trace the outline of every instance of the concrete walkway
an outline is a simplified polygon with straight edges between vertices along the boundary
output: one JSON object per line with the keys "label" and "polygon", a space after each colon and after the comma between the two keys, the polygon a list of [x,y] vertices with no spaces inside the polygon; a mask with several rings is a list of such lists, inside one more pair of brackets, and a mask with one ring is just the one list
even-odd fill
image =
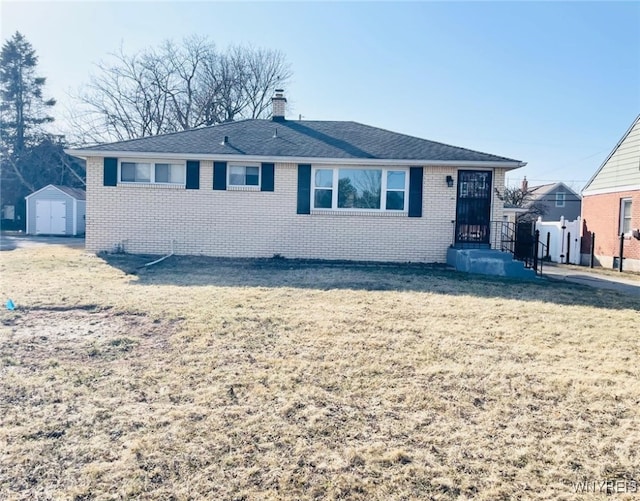
{"label": "concrete walkway", "polygon": [[543,268],[542,275],[550,279],[570,282],[593,287],[617,291],[626,294],[640,297],[640,278],[626,276],[623,272],[618,275],[612,274],[598,273],[598,269],[593,269],[586,267],[578,269],[561,265],[544,263]]}
{"label": "concrete walkway", "polygon": [[60,245],[77,248],[84,248],[85,242],[84,237],[33,236],[12,232],[3,232],[0,235],[0,251],[9,251],[22,248],[36,247],[50,245]]}

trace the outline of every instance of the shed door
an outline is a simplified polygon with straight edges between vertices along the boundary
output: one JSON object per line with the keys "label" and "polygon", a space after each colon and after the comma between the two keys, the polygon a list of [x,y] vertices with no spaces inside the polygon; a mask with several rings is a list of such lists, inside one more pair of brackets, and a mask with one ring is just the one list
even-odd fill
{"label": "shed door", "polygon": [[66,205],[65,201],[51,200],[36,200],[36,234],[41,234],[64,235],[66,232]]}

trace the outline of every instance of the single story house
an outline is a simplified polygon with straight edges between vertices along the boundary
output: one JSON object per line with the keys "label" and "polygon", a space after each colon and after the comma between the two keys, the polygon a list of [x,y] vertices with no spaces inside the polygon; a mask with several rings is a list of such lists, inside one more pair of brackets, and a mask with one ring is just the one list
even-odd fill
{"label": "single story house", "polygon": [[78,188],[50,184],[26,196],[26,233],[32,235],[58,235],[77,236],[85,233],[86,195],[85,190]]}
{"label": "single story house", "polygon": [[620,236],[623,235],[623,268],[630,271],[640,271],[640,116],[639,114],[616,146],[584,187],[582,192],[583,246],[582,250],[585,261],[589,258],[591,236],[595,235],[594,257],[597,263],[604,267],[617,267],[620,256]]}
{"label": "single story house", "polygon": [[575,221],[581,214],[581,196],[563,182],[557,182],[535,186],[527,188],[530,194],[530,200],[526,206],[534,205],[539,208],[541,212],[539,215],[543,221],[559,221],[563,216],[566,221]]}
{"label": "single story house", "polygon": [[505,203],[505,213],[510,221],[535,221],[540,218],[544,221],[559,221],[563,216],[566,221],[575,221],[581,214],[581,196],[563,182],[558,182],[530,187],[526,177],[523,177],[519,190],[523,197],[522,203],[517,206]]}
{"label": "single story house", "polygon": [[491,245],[491,222],[503,220],[503,206],[495,192],[504,188],[505,172],[526,165],[521,161],[413,137],[350,121],[285,120],[285,97],[279,89],[273,99],[272,120],[250,119],[176,133],[67,150],[69,154],[86,159],[87,195],[86,249],[94,252],[120,250],[132,253],[198,255],[229,257],[270,257],[409,262],[444,262],[450,245]]}

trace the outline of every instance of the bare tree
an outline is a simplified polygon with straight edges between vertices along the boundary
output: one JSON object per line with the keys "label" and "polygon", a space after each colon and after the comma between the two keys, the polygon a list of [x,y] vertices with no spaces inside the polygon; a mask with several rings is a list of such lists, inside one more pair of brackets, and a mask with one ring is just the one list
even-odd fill
{"label": "bare tree", "polygon": [[278,51],[269,51],[262,49],[251,49],[243,51],[246,78],[243,84],[243,89],[248,101],[248,118],[260,118],[270,111],[271,98],[273,90],[288,80],[292,75],[287,64],[284,54]]}
{"label": "bare tree", "polygon": [[124,140],[167,132],[169,94],[168,90],[171,86],[167,72],[163,69],[164,63],[152,53],[139,53],[128,56],[121,49],[119,53],[112,55],[116,62],[112,64],[102,63],[97,65],[99,72],[91,77],[90,82],[76,98],[80,104],[81,112],[72,116],[73,129],[87,142],[99,142],[107,138],[114,140]]}
{"label": "bare tree", "polygon": [[121,48],[119,52],[111,55],[110,61],[100,63],[90,81],[75,97],[78,104],[70,120],[75,133],[74,143],[90,143],[130,139],[190,129],[245,118],[266,118],[270,111],[269,100],[275,89],[289,80],[292,74],[284,55],[276,51],[235,46],[222,53],[217,51],[214,44],[206,38],[193,36],[177,44],[168,40],[155,49],[148,49],[129,55]]}
{"label": "bare tree", "polygon": [[166,41],[158,53],[149,54],[150,63],[160,67],[154,69],[153,74],[157,76],[157,84],[161,94],[168,99],[168,112],[166,128],[170,130],[185,130],[203,125],[202,120],[202,112],[198,105],[199,94],[203,92],[202,72],[208,61],[217,59],[214,46],[203,38],[191,37],[183,42],[183,46],[178,46],[171,41]]}
{"label": "bare tree", "polygon": [[544,206],[536,201],[532,193],[526,184],[522,187],[505,187],[504,191],[501,194],[497,188],[495,190],[497,197],[505,203],[515,208],[522,208],[527,209],[527,211],[517,216],[518,221],[528,221],[536,219],[546,213],[546,210]]}
{"label": "bare tree", "polygon": [[212,125],[219,123],[232,121],[238,118],[246,118],[240,115],[247,105],[247,100],[243,88],[246,70],[242,51],[238,49],[230,49],[228,53],[211,59],[206,63],[202,77],[204,91],[200,96],[205,112],[203,125]]}

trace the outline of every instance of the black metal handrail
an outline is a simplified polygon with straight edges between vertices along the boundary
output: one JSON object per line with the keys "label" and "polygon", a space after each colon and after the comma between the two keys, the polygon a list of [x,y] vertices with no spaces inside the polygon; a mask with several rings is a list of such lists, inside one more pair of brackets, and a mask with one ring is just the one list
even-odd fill
{"label": "black metal handrail", "polygon": [[533,260],[533,268],[536,273],[542,275],[542,271],[544,259],[540,255],[544,256],[548,255],[548,246],[540,241],[540,231],[535,229],[534,237],[535,247],[534,245]]}
{"label": "black metal handrail", "polygon": [[541,242],[539,231],[535,230],[532,224],[503,221],[491,221],[487,224],[480,225],[464,224],[459,225],[452,221],[454,230],[451,246],[461,248],[490,248],[510,253],[514,259],[523,262],[524,266],[532,269],[538,274],[542,274],[542,265],[541,250],[543,257],[548,250],[548,246]]}

